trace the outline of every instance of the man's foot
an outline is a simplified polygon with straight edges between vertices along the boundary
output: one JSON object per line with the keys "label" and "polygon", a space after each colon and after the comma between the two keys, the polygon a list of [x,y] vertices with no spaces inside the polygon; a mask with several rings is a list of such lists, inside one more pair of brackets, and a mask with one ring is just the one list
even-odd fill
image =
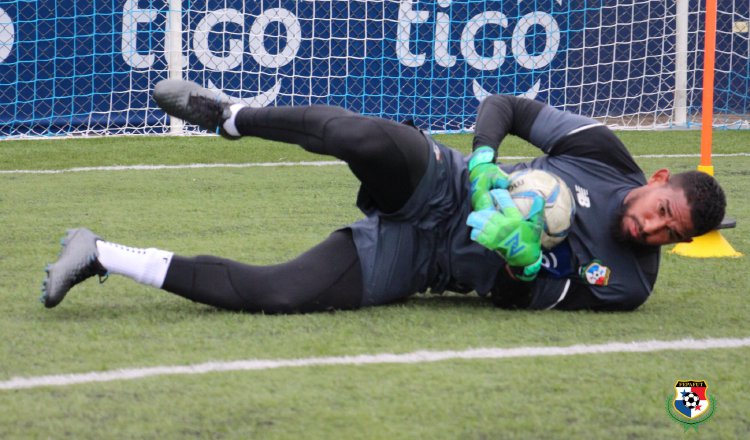
{"label": "man's foot", "polygon": [[166,79],[157,83],[154,88],[153,96],[158,105],[168,114],[198,126],[210,132],[218,133],[222,136],[229,139],[235,139],[238,137],[229,135],[221,125],[231,116],[230,106],[233,104],[219,95],[193,82],[180,80]]}
{"label": "man's foot", "polygon": [[82,228],[70,229],[62,242],[63,247],[57,261],[46,268],[46,277],[42,285],[42,295],[40,299],[47,308],[53,308],[62,301],[69,290],[77,284],[95,275],[104,276],[108,273],[97,259],[98,255],[96,241],[101,239],[88,229]]}

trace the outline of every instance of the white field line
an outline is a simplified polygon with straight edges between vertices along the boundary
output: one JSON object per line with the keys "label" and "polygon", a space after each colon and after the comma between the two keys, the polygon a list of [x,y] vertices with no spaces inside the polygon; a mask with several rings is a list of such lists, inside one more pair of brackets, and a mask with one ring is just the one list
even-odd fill
{"label": "white field line", "polygon": [[[54,170],[0,170],[0,174],[55,174],[96,171],[120,171],[143,170],[169,170],[215,168],[239,168],[272,167],[311,166],[321,166],[344,165],[343,161],[301,161],[299,162],[271,162],[249,163],[203,163],[168,165],[133,165],[111,166],[78,167]],[[652,155],[637,155],[633,158],[699,158],[700,154],[666,154],[662,155],[654,154]],[[713,154],[712,157],[745,157],[750,156],[750,153],[733,153],[729,154]],[[535,157],[518,156],[506,156],[498,158],[501,160],[530,160]]]}
{"label": "white field line", "polygon": [[661,341],[612,342],[603,344],[541,347],[489,348],[470,349],[462,351],[418,351],[401,354],[384,353],[349,356],[267,360],[257,359],[221,362],[219,361],[180,366],[163,366],[125,369],[95,372],[28,377],[16,377],[0,382],[0,390],[11,390],[128,380],[167,375],[189,375],[233,371],[266,370],[283,368],[340,365],[351,366],[381,364],[413,364],[451,360],[498,359],[563,356],[616,353],[640,353],[681,350],[700,350],[750,347],[750,337],[744,338],[690,339]]}
{"label": "white field line", "polygon": [[250,163],[202,163],[171,165],[134,165],[112,166],[80,167],[56,170],[0,170],[0,174],[54,174],[97,171],[119,171],[142,170],[171,170],[190,169],[213,168],[240,168],[263,167],[307,166],[321,166],[342,165],[346,164],[341,161],[312,161],[304,162],[272,162]]}

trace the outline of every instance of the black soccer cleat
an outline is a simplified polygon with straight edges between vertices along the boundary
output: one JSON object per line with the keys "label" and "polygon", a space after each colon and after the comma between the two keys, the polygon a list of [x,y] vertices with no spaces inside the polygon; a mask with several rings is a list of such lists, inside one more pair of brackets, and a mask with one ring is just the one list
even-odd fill
{"label": "black soccer cleat", "polygon": [[231,115],[229,107],[233,104],[219,95],[193,82],[173,79],[166,79],[158,82],[154,87],[153,98],[162,109],[168,114],[200,127],[205,130],[219,134],[223,137],[230,139],[237,139],[237,137],[229,135],[221,126]]}
{"label": "black soccer cleat", "polygon": [[42,285],[42,291],[41,302],[48,308],[54,307],[62,301],[69,290],[77,284],[95,275],[101,278],[106,276],[107,272],[97,259],[98,253],[95,241],[101,239],[86,228],[70,229],[62,242],[63,247],[57,261],[46,268],[46,277]]}

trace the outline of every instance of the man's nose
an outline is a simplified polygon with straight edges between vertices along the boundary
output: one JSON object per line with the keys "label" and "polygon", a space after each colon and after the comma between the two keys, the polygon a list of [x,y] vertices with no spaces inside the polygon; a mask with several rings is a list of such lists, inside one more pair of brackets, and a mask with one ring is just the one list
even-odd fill
{"label": "man's nose", "polygon": [[658,218],[652,218],[647,220],[643,222],[642,227],[644,233],[649,235],[659,231],[659,230],[663,229],[665,225],[665,221],[663,219],[656,217]]}

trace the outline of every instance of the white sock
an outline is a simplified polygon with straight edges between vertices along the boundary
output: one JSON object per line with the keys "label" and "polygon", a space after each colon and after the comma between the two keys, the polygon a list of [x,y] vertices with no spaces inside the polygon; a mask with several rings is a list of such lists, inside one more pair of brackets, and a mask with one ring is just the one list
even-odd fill
{"label": "white sock", "polygon": [[139,283],[159,288],[163,285],[173,254],[172,252],[151,248],[144,249],[128,247],[98,239],[96,245],[98,253],[98,262],[110,273],[123,275],[132,279]]}
{"label": "white sock", "polygon": [[224,129],[229,135],[237,137],[241,136],[235,125],[236,116],[240,109],[248,106],[245,104],[240,103],[236,103],[230,106],[231,116],[221,125]]}

